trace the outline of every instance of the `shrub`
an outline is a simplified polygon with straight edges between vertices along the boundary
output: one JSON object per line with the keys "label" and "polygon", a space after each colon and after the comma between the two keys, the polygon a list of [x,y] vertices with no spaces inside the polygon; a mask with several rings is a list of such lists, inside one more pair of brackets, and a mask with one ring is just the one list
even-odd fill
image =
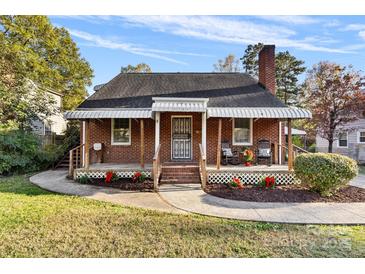
{"label": "shrub", "polygon": [[302,183],[308,185],[310,189],[321,194],[323,196],[329,196],[346,184],[357,175],[358,171],[357,163],[348,157],[337,154],[325,153],[310,153],[306,154],[302,154],[297,157],[294,162],[294,168],[296,176],[300,179]]}
{"label": "shrub", "polygon": [[59,158],[59,154],[63,152],[56,146],[52,145],[42,148],[39,138],[33,134],[28,132],[17,130],[19,131],[9,131],[0,133],[0,173],[5,175],[15,173],[22,173],[35,171],[47,168],[51,166],[55,160]]}
{"label": "shrub", "polygon": [[87,184],[89,181],[89,177],[86,175],[82,175],[82,176],[78,178],[78,182],[81,184]]}

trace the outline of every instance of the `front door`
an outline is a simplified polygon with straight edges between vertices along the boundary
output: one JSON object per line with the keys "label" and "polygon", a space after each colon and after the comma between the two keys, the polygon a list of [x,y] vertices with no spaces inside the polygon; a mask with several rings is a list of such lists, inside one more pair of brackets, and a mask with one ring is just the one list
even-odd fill
{"label": "front door", "polygon": [[191,154],[192,142],[191,138],[192,126],[192,121],[191,117],[172,117],[172,159],[179,160],[187,159],[191,159]]}

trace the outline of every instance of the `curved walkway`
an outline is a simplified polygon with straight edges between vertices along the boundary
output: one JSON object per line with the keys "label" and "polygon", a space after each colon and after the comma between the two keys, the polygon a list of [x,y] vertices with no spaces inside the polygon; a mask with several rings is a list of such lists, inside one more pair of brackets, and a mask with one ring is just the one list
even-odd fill
{"label": "curved walkway", "polygon": [[49,170],[30,177],[30,181],[34,184],[42,188],[50,191],[64,194],[80,196],[97,200],[109,202],[126,206],[131,206],[173,213],[182,213],[186,214],[186,211],[183,211],[176,208],[163,201],[157,193],[149,192],[123,191],[115,188],[103,187],[76,183],[66,178],[67,171],[61,170]]}
{"label": "curved walkway", "polygon": [[[212,216],[244,220],[286,223],[315,224],[365,224],[365,203],[266,203],[237,201],[220,198],[207,194],[201,190],[200,185],[184,184],[171,184],[161,185],[159,194],[148,192],[136,192],[124,191],[112,188],[106,188],[89,185],[82,185],[66,179],[66,171],[46,171],[30,177],[30,181],[40,187],[51,191],[65,194],[76,195],[93,199],[124,205],[164,211],[174,213],[184,213],[189,212]],[[365,175],[360,175],[350,184],[358,187],[365,188]]]}
{"label": "curved walkway", "polygon": [[[194,213],[227,218],[247,220],[285,223],[312,224],[365,224],[365,203],[265,203],[240,201],[225,199],[210,195],[201,190],[200,186],[189,184],[170,184],[160,186],[160,194],[165,201],[178,208],[184,210]],[[365,189],[365,175],[361,178],[357,178],[356,182],[351,182],[351,185],[356,185]]]}

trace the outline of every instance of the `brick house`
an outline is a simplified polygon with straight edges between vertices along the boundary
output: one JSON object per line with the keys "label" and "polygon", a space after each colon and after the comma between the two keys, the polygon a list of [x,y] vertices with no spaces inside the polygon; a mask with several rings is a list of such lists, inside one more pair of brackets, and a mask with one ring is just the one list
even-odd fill
{"label": "brick house", "polygon": [[[71,172],[80,171],[75,176],[94,169],[94,176],[102,176],[104,170],[114,169],[126,175],[138,168],[152,173],[157,184],[162,175],[174,166],[180,171],[180,175],[185,172],[181,168],[185,167],[188,174],[195,165],[202,181],[209,181],[209,169],[212,173],[224,170],[221,166],[221,142],[228,142],[232,149],[240,150],[243,146],[255,149],[258,140],[267,138],[272,144],[275,167],[280,171],[290,171],[292,163],[291,126],[291,119],[311,118],[310,111],[286,106],[275,96],[275,45],[265,45],[259,54],[259,80],[243,73],[121,73],[104,85],[97,86],[96,92],[82,103],[76,110],[65,114],[66,119],[76,119],[81,121],[81,137],[82,143],[77,153],[81,158],[79,166],[70,166]],[[288,146],[285,145],[284,120],[288,122]],[[289,152],[288,166],[283,168],[285,146]],[[245,172],[245,168],[241,165],[236,167],[235,171]]]}

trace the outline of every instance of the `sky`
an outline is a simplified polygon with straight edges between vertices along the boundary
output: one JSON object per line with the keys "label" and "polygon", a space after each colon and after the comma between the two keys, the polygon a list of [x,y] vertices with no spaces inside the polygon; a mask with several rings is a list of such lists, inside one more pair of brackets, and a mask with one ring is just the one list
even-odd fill
{"label": "sky", "polygon": [[[310,68],[320,61],[330,61],[345,65],[353,65],[356,70],[365,71],[365,16],[50,16],[51,21],[55,26],[67,28],[80,49],[81,54],[90,64],[94,72],[93,85],[87,89],[91,95],[94,85],[108,82],[120,72],[121,67],[130,64],[146,63],[151,66],[153,72],[213,72],[213,64],[232,53],[237,57],[242,57],[247,45],[262,42],[266,44],[276,44],[276,52],[288,50],[291,54],[305,62],[305,67]],[[300,80],[304,79],[305,75],[301,75]]]}

